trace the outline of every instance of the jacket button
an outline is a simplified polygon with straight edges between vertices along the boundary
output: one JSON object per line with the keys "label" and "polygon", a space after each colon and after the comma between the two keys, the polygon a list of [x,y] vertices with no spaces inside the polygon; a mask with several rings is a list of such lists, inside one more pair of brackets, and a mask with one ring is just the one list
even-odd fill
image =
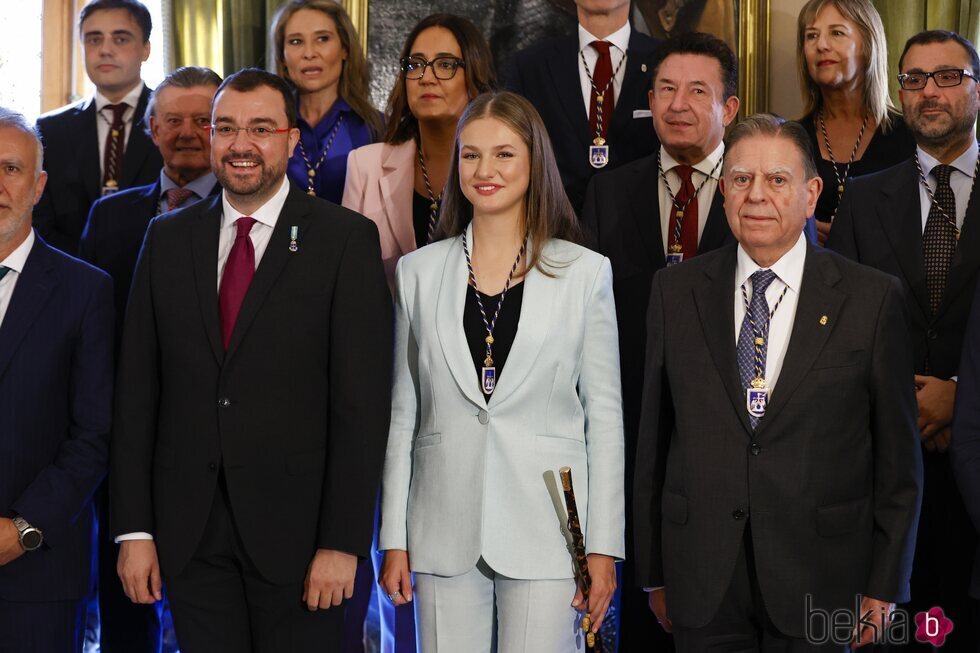
{"label": "jacket button", "polygon": [[223,397],[218,400],[218,405],[223,408],[231,407],[231,403],[232,403],[230,399],[226,397]]}
{"label": "jacket button", "polygon": [[736,520],[740,520],[744,519],[745,515],[745,512],[741,509],[735,509],[732,513],[732,517]]}
{"label": "jacket button", "polygon": [[928,339],[932,340],[936,339],[938,335],[936,331],[933,329],[929,329],[926,334]]}
{"label": "jacket button", "polygon": [[750,451],[753,456],[757,456],[761,453],[762,449],[760,445],[753,443],[750,448]]}
{"label": "jacket button", "polygon": [[211,472],[216,472],[218,468],[217,464],[213,462],[212,462],[208,464],[208,470]]}
{"label": "jacket button", "polygon": [[488,412],[484,410],[480,410],[478,417],[479,422],[484,425],[488,424],[490,417]]}

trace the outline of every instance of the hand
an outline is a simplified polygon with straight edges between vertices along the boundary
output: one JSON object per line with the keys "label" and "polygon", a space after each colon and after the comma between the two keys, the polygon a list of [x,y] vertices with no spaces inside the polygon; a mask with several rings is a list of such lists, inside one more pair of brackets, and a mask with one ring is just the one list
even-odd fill
{"label": "hand", "polygon": [[815,220],[818,242],[821,246],[825,246],[827,240],[832,226],[832,222],[826,222],[819,220]]}
{"label": "hand", "polygon": [[931,438],[924,441],[924,445],[927,451],[934,451],[942,453],[947,450],[951,442],[951,426],[949,425],[940,430]]}
{"label": "hand", "polygon": [[939,430],[948,425],[952,421],[954,401],[957,386],[956,382],[931,376],[915,375],[914,379],[917,390],[916,394],[919,415],[918,424],[923,440],[933,437]]}
{"label": "hand", "polygon": [[582,606],[583,601],[582,590],[578,588],[571,604],[575,608],[590,613],[592,624],[592,632],[598,632],[617,586],[615,563],[614,558],[603,554],[588,554],[587,559],[591,585],[588,604]]}
{"label": "hand", "polygon": [[333,606],[339,606],[344,600],[352,597],[357,564],[357,559],[355,555],[340,551],[325,549],[317,549],[308,569],[304,584],[303,600],[309,610],[328,609]]}
{"label": "hand", "polygon": [[117,573],[121,581],[125,593],[132,602],[142,604],[151,604],[162,599],[162,586],[160,570],[155,543],[151,540],[128,540],[121,543],[117,562]]}
{"label": "hand", "polygon": [[854,635],[852,648],[858,648],[870,644],[883,642],[886,628],[891,621],[895,607],[895,603],[890,603],[864,596],[861,601],[860,613]]}
{"label": "hand", "polygon": [[392,549],[384,551],[382,566],[379,581],[379,585],[395,606],[404,605],[412,601],[413,595],[409,557],[407,551],[403,550]]}
{"label": "hand", "polygon": [[672,622],[667,616],[666,593],[665,588],[660,588],[648,592],[648,604],[649,608],[655,615],[662,628],[668,633],[672,633]]}
{"label": "hand", "polygon": [[4,566],[18,558],[25,553],[20,541],[20,535],[18,530],[11,519],[7,518],[0,518],[0,567]]}

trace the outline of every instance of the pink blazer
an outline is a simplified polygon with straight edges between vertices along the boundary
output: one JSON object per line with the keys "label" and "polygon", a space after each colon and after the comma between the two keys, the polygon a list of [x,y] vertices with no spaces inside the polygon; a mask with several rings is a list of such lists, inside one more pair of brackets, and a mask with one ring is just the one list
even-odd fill
{"label": "pink blazer", "polygon": [[416,154],[415,142],[411,140],[399,145],[377,143],[364,146],[351,151],[348,157],[347,173],[342,205],[363,215],[375,222],[379,231],[383,262],[389,285],[393,290],[395,267],[400,257],[416,249],[413,216],[414,161]]}

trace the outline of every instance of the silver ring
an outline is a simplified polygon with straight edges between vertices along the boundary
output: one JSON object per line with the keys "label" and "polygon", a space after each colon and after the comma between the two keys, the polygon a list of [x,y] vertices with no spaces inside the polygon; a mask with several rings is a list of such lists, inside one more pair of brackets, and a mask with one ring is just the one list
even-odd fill
{"label": "silver ring", "polygon": [[393,600],[397,598],[401,597],[401,595],[400,591],[397,591],[390,595],[392,599]]}

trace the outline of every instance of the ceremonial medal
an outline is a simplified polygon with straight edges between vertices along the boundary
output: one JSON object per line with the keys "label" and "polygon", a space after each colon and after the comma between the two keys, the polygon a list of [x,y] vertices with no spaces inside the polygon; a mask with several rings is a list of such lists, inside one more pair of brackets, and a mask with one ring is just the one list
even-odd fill
{"label": "ceremonial medal", "polygon": [[679,206],[675,195],[671,190],[662,163],[660,154],[658,151],[658,171],[672,206],[676,212],[676,219],[672,236],[673,243],[669,246],[665,262],[667,267],[683,262],[683,247],[681,242],[683,221],[687,210],[707,182],[712,177],[722,164],[723,159],[719,158],[712,170],[699,185],[683,206]]}
{"label": "ceremonial medal", "polygon": [[[307,168],[308,182],[307,194],[311,196],[316,196],[315,185],[315,179],[317,174],[325,159],[335,137],[345,118],[345,114],[341,114],[334,126],[325,144],[320,157],[315,166],[311,164],[304,147],[301,138],[297,143],[299,152]],[[296,251],[291,244],[290,251]]]}
{"label": "ceremonial medal", "polygon": [[593,168],[600,169],[606,166],[609,161],[609,147],[602,135],[604,131],[603,120],[604,95],[612,86],[617,74],[625,61],[626,56],[621,57],[618,65],[603,89],[599,89],[595,84],[592,73],[584,57],[584,53],[580,51],[581,60],[592,89],[596,95],[596,128],[593,143],[589,148],[589,163]]}
{"label": "ceremonial medal", "polygon": [[117,181],[114,179],[108,179],[105,183],[102,189],[101,196],[105,197],[114,193],[118,191],[119,189]]}
{"label": "ceremonial medal", "polygon": [[481,377],[482,381],[482,389],[485,395],[490,395],[494,392],[496,378],[495,367],[491,366],[484,366],[482,369],[482,373]]}
{"label": "ceremonial medal", "polygon": [[765,414],[768,401],[769,390],[764,379],[758,377],[752,380],[750,387],[746,389],[746,405],[748,413],[752,416],[761,419]]}
{"label": "ceremonial medal", "polygon": [[608,164],[609,156],[609,146],[605,144],[606,141],[600,137],[594,139],[593,144],[589,149],[589,161],[592,166],[597,169],[603,168]]}
{"label": "ceremonial medal", "polygon": [[298,234],[298,226],[290,226],[290,236],[289,251],[294,252],[298,251],[298,246],[297,242]]}
{"label": "ceremonial medal", "polygon": [[683,249],[680,243],[675,243],[670,246],[669,251],[666,257],[666,266],[669,266],[677,264],[683,261]]}

